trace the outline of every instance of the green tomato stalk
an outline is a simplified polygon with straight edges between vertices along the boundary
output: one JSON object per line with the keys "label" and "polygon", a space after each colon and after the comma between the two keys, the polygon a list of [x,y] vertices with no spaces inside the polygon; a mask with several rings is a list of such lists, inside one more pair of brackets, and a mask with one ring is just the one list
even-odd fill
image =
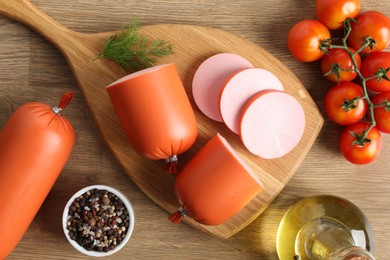
{"label": "green tomato stalk", "polygon": [[[360,79],[363,90],[363,96],[353,99],[354,102],[360,99],[365,99],[368,106],[370,117],[370,127],[360,135],[354,133],[350,133],[355,137],[356,141],[352,144],[362,146],[367,142],[371,142],[371,140],[367,138],[368,133],[376,126],[376,123],[374,115],[374,107],[386,106],[384,108],[390,110],[390,102],[386,100],[385,102],[380,104],[374,105],[370,99],[367,89],[366,84],[368,80],[374,79],[383,80],[381,79],[390,80],[387,76],[387,72],[390,72],[390,67],[386,69],[380,68],[378,72],[374,75],[370,77],[366,78],[363,76],[358,67],[355,57],[363,50],[367,47],[373,48],[376,43],[374,39],[370,36],[366,37],[363,45],[359,49],[354,52],[350,51],[347,44],[347,40],[352,30],[351,23],[357,21],[353,19],[347,19],[344,23],[344,36],[341,40],[342,45],[333,45],[330,38],[325,40],[321,43],[321,49],[326,53],[329,49],[333,49],[338,48],[345,50],[351,58],[354,66],[354,70],[357,74]],[[345,103],[340,106],[346,109],[350,109],[351,107]]]}

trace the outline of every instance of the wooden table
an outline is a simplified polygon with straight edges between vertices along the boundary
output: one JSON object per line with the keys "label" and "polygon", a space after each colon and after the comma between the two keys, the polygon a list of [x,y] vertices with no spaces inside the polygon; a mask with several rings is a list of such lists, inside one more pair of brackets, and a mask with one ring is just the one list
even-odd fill
{"label": "wooden table", "polygon": [[[303,163],[289,183],[267,210],[249,226],[228,240],[217,239],[200,232],[185,224],[174,225],[167,221],[167,212],[159,207],[140,191],[120,167],[107,147],[96,128],[66,61],[54,47],[34,32],[18,23],[0,16],[0,128],[4,125],[7,119],[18,106],[30,101],[38,101],[52,105],[64,91],[74,91],[75,97],[65,114],[73,124],[76,132],[76,144],[68,162],[27,232],[8,259],[88,259],[83,255],[75,251],[67,241],[62,231],[61,218],[63,207],[72,194],[83,187],[94,184],[107,184],[122,190],[131,201],[135,210],[136,222],[133,236],[125,248],[107,259],[277,259],[275,242],[278,225],[285,211],[295,202],[304,197],[319,194],[333,194],[349,199],[363,210],[369,219],[376,237],[376,247],[375,254],[378,259],[390,259],[390,226],[388,222],[390,216],[389,197],[390,173],[390,136],[384,136],[384,147],[379,159],[367,166],[358,166],[350,164],[343,159],[338,150],[338,137],[342,128],[330,122],[323,113],[326,121],[320,135]],[[137,18],[144,24],[175,23],[203,25],[223,29],[244,37],[263,47],[287,65],[305,85],[322,112],[324,112],[323,101],[326,92],[332,84],[323,79],[319,71],[319,63],[304,64],[297,61],[289,54],[286,45],[288,29],[300,19],[315,17],[314,1],[290,0],[258,1],[251,0],[243,1],[224,0],[204,1],[169,0],[151,1],[70,0],[66,1],[50,0],[33,0],[32,2],[49,15],[67,27],[84,33],[116,30],[122,26],[126,26],[132,19]],[[363,4],[363,10],[381,10],[390,17],[390,1],[365,0]]]}

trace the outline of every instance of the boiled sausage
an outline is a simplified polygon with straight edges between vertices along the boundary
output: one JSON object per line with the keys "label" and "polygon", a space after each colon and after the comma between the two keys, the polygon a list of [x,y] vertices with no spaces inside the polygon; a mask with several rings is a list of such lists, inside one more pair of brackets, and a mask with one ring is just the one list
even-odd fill
{"label": "boiled sausage", "polygon": [[179,223],[184,216],[188,216],[200,223],[207,225],[218,225],[224,223],[234,215],[254,198],[260,192],[264,189],[263,185],[245,162],[222,136],[217,134],[187,163],[176,179],[174,185],[176,194],[181,206],[180,210],[170,216],[170,220],[174,223]]}
{"label": "boiled sausage", "polygon": [[0,134],[0,196],[2,200],[0,204],[0,259],[4,259],[14,248],[23,236],[48,194],[68,159],[74,143],[74,129],[67,119],[60,115],[61,110],[65,107],[72,97],[72,93],[68,93],[63,96],[59,106],[52,108],[44,104],[36,102],[28,103],[18,108],[7,121]]}
{"label": "boiled sausage", "polygon": [[257,94],[248,101],[243,109],[239,122],[240,126],[240,136],[242,141],[249,151],[265,159],[273,159],[281,157],[290,152],[299,142],[304,132],[305,126],[305,114],[303,109],[299,102],[292,96],[284,92],[278,91],[267,90]]}
{"label": "boiled sausage", "polygon": [[125,134],[130,143],[135,150],[146,158],[154,160],[161,159],[174,160],[177,155],[183,153],[192,146],[196,139],[197,135],[197,125],[194,113],[179,76],[175,64],[167,64],[146,69],[129,75],[113,83],[107,87],[107,90]]}
{"label": "boiled sausage", "polygon": [[222,122],[223,120],[220,113],[219,106],[219,99],[220,91],[225,82],[233,73],[246,68],[252,68],[253,66],[249,61],[238,55],[230,53],[222,53],[210,57],[201,64],[195,73],[192,84],[192,92],[194,100],[200,111],[208,117],[216,121]]}
{"label": "boiled sausage", "polygon": [[272,73],[264,69],[256,68],[249,68],[236,72],[229,77],[221,90],[219,101],[220,112],[224,122],[228,127],[229,129],[238,134],[239,132],[239,118],[244,105],[250,98],[259,92],[266,89],[283,90],[285,89],[279,79]]}

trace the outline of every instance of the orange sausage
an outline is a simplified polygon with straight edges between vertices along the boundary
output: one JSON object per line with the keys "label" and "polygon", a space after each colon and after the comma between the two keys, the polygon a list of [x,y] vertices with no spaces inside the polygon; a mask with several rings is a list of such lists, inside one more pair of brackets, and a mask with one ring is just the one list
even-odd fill
{"label": "orange sausage", "polygon": [[197,126],[195,116],[188,98],[174,64],[168,64],[146,69],[129,75],[113,83],[107,87],[107,90],[125,134],[129,142],[135,150],[146,158],[154,160],[172,158],[184,152],[192,146],[196,139],[197,135]]}
{"label": "orange sausage", "polygon": [[191,159],[175,179],[175,193],[181,205],[179,211],[171,215],[169,219],[177,225],[184,216],[188,216],[201,224],[210,225],[218,225],[223,223],[229,219],[254,198],[258,193],[264,189],[262,184],[257,178],[246,163],[239,156],[223,137],[217,134]]}
{"label": "orange sausage", "polygon": [[0,133],[0,196],[2,200],[0,204],[0,259],[3,259],[11,253],[26,231],[47,196],[68,158],[74,143],[74,134],[72,125],[63,117],[59,113],[71,99],[71,93],[63,96],[59,106],[52,109],[48,106],[37,102],[27,103],[16,110],[11,116]]}

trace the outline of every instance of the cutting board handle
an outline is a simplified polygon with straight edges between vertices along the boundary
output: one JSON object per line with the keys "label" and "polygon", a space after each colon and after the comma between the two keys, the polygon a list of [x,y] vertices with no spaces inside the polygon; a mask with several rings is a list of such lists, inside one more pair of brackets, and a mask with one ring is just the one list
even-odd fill
{"label": "cutting board handle", "polygon": [[24,24],[40,34],[47,39],[61,50],[64,50],[64,46],[69,46],[69,41],[72,41],[72,35],[77,33],[65,27],[57,22],[34,6],[30,1],[26,0],[0,0],[0,14],[12,19],[20,22]]}

